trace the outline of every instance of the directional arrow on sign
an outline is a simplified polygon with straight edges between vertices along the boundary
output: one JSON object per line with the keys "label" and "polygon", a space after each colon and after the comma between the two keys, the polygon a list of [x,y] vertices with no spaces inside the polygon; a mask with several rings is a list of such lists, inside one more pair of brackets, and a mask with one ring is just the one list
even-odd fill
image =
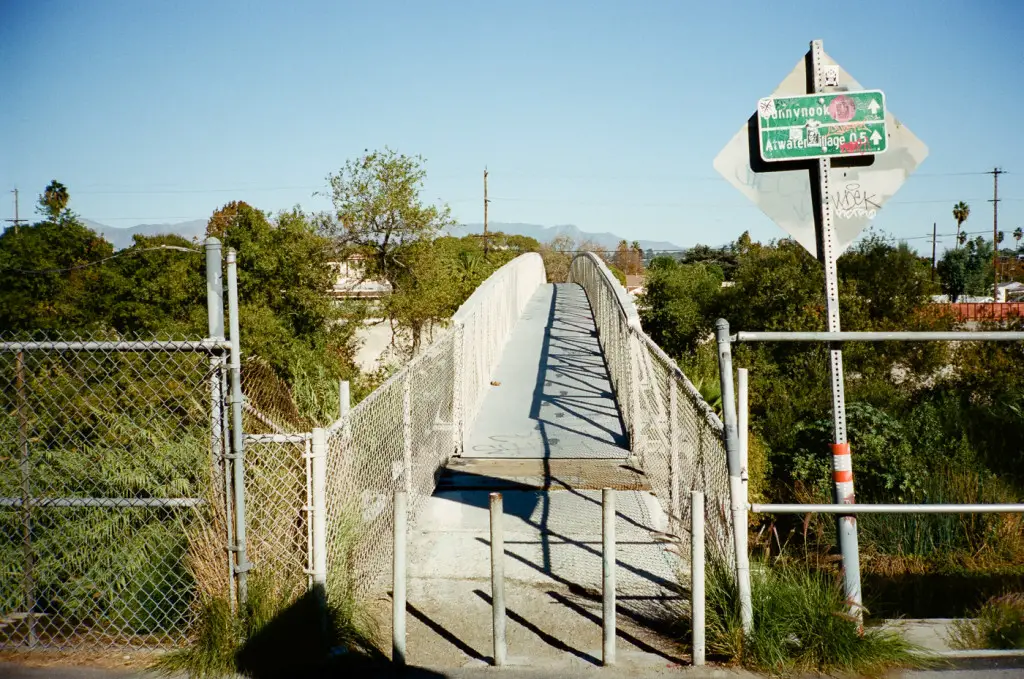
{"label": "directional arrow on sign", "polygon": [[880,106],[876,100],[872,99],[868,106],[869,110],[873,115],[876,114]]}
{"label": "directional arrow on sign", "polygon": [[880,136],[877,130],[872,133],[870,139],[873,145],[878,145],[881,140],[881,134]]}
{"label": "directional arrow on sign", "polygon": [[[836,250],[837,255],[846,249],[875,216],[879,208],[888,201],[928,155],[928,148],[886,108],[885,119],[888,136],[888,150],[883,154],[871,156],[871,165],[840,167],[834,162],[831,173],[831,189],[828,198],[832,203],[832,213],[838,242]],[[760,153],[756,142],[758,125],[757,119],[753,116],[739,130],[714,160],[715,169],[814,256],[818,255],[814,212],[811,196],[810,164],[817,161],[786,163],[787,169],[763,172],[752,169],[751,152]],[[806,62],[802,58],[772,94],[771,98],[807,94]],[[865,89],[827,55],[823,54],[824,66],[835,65],[839,70],[838,90],[857,91]],[[766,163],[755,157],[753,166],[764,171]],[[754,137],[750,136],[748,125],[753,125]]]}

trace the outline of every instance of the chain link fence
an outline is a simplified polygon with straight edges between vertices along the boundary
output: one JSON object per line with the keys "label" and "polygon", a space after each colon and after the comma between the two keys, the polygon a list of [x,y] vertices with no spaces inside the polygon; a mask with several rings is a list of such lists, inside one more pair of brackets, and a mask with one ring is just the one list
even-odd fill
{"label": "chain link fence", "polygon": [[734,559],[729,502],[729,480],[722,423],[694,386],[673,361],[643,332],[635,305],[601,259],[591,252],[575,256],[570,269],[570,281],[581,285],[587,294],[620,410],[630,437],[631,447],[670,521],[670,532],[681,539],[680,552],[689,554],[689,490],[699,490],[705,494],[706,538],[718,557],[731,564]]}
{"label": "chain link fence", "polygon": [[222,341],[134,341],[105,338],[94,341],[65,341],[60,338],[0,343],[0,647],[72,648],[106,646],[148,647],[185,644],[195,616],[193,602],[198,591],[224,593],[230,586],[224,476],[226,429],[224,423]]}

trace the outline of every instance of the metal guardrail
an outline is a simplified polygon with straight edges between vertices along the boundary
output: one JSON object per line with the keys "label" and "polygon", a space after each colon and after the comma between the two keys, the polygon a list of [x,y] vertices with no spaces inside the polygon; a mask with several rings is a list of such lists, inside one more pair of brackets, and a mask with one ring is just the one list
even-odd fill
{"label": "metal guardrail", "polygon": [[757,513],[790,514],[820,513],[827,514],[965,514],[990,513],[1024,513],[1024,504],[846,504],[842,505],[832,504],[749,504],[750,511]]}
{"label": "metal guardrail", "polygon": [[876,331],[872,332],[738,332],[729,339],[738,342],[838,342],[861,341],[870,342],[893,341],[911,342],[922,341],[1024,341],[1024,332],[1014,331],[926,331],[919,332],[900,331]]}

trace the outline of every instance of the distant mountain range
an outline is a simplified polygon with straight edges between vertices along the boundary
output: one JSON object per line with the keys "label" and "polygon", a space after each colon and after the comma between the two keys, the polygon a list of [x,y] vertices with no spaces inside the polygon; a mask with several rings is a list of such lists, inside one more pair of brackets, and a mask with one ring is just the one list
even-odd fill
{"label": "distant mountain range", "polygon": [[[117,250],[132,246],[134,234],[149,236],[168,234],[176,234],[190,240],[200,240],[204,238],[207,220],[196,220],[174,224],[143,224],[130,227],[113,227],[83,218],[85,225],[104,236]],[[583,231],[573,225],[562,225],[546,227],[541,225],[521,223],[503,223],[495,222],[488,225],[490,231],[532,237],[542,243],[549,242],[559,236],[568,236],[578,244],[584,241],[590,241],[610,250],[614,249],[624,237],[611,233],[596,233]],[[474,233],[482,233],[483,223],[459,224],[449,229],[450,234],[459,237]],[[670,242],[645,240],[638,240],[641,249],[666,250],[677,250],[682,248]],[[633,239],[624,238],[631,243]]]}
{"label": "distant mountain range", "polygon": [[80,220],[88,227],[100,234],[118,250],[129,247],[133,244],[133,235],[138,234],[145,236],[151,236],[169,234],[176,234],[190,240],[194,239],[201,240],[205,237],[207,220],[196,220],[174,224],[143,224],[130,227],[114,227],[106,225],[87,219]]}
{"label": "distant mountain range", "polygon": [[[533,224],[492,222],[488,224],[488,231],[532,237],[542,243],[547,243],[559,236],[567,236],[578,243],[589,241],[613,251],[623,238],[631,244],[634,239],[607,232],[602,233],[586,232],[573,225],[560,225],[547,227]],[[683,248],[670,242],[636,239],[643,250],[678,250]],[[483,233],[483,223],[459,224],[451,230],[452,235],[463,236],[472,233]]]}

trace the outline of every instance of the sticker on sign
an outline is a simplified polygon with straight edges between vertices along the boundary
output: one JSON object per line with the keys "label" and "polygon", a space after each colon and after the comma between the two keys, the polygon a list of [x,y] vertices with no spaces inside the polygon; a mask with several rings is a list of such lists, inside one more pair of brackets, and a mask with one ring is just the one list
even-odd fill
{"label": "sticker on sign", "polygon": [[888,135],[886,130],[884,93],[878,90],[764,98],[758,102],[758,127],[761,157],[768,162],[827,157],[846,157],[879,154],[885,152],[888,146]]}

